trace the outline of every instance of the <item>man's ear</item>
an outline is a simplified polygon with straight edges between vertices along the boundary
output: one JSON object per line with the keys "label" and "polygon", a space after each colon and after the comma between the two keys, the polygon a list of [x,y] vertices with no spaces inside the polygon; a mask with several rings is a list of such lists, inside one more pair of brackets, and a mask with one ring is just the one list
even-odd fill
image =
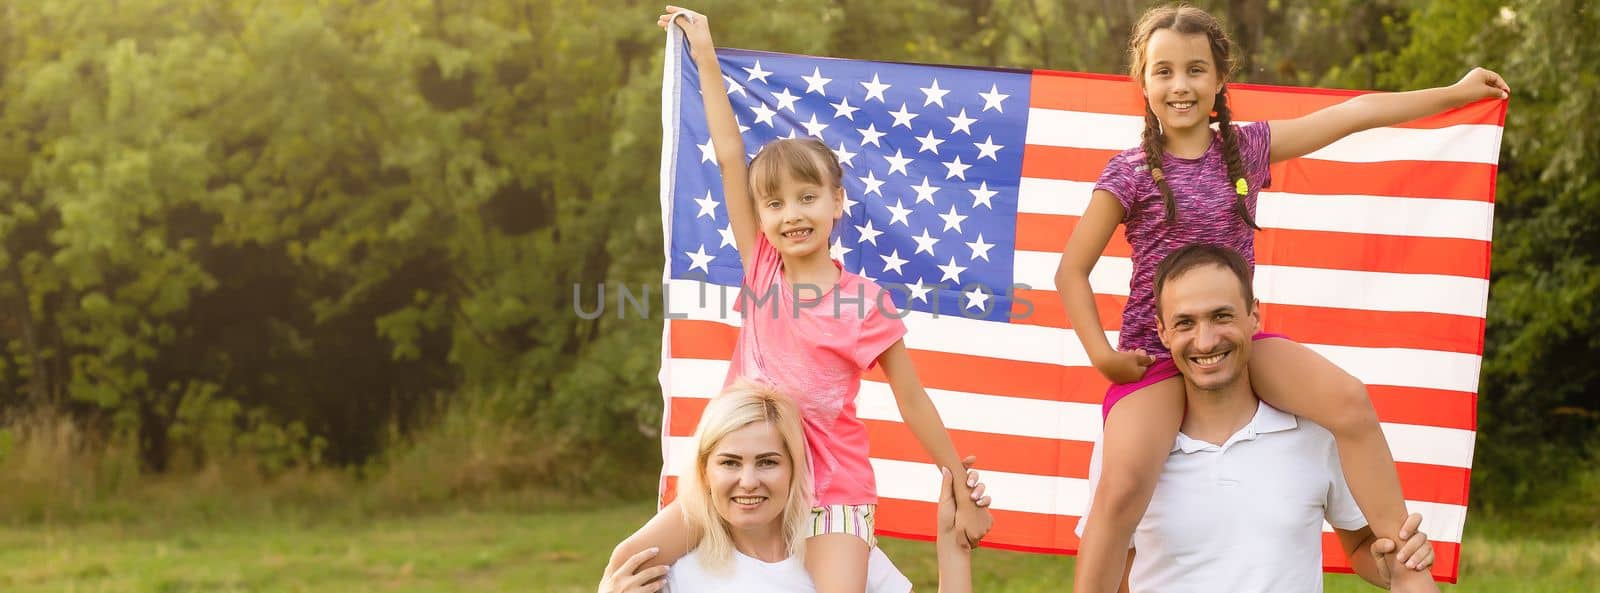
{"label": "man's ear", "polygon": [[1156,317],[1156,327],[1158,337],[1162,345],[1170,351],[1171,349],[1167,333],[1167,329],[1164,321],[1158,310]]}
{"label": "man's ear", "polygon": [[1251,303],[1250,311],[1249,315],[1252,321],[1253,326],[1252,330],[1252,334],[1256,333],[1261,331],[1262,324],[1260,304],[1259,299],[1253,299]]}

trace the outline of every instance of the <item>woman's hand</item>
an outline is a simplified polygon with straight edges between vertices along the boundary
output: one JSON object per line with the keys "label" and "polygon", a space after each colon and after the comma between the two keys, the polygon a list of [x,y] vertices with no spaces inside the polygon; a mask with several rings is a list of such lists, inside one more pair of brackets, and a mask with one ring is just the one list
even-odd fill
{"label": "woman's hand", "polygon": [[665,7],[665,13],[658,18],[658,26],[665,29],[675,21],[684,32],[692,51],[710,50],[714,46],[710,32],[708,18],[704,15],[688,9],[670,5]]}
{"label": "woman's hand", "polygon": [[614,572],[601,581],[597,593],[654,593],[661,590],[666,585],[667,566],[657,566],[639,570],[641,564],[657,555],[659,548],[649,548],[630,557]]}

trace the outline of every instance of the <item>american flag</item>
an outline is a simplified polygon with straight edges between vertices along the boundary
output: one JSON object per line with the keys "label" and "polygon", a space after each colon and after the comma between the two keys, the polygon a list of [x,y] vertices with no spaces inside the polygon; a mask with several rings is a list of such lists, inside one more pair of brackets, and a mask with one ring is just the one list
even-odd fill
{"label": "american flag", "polygon": [[[985,546],[1052,553],[1075,553],[1074,526],[1090,500],[1086,475],[1107,382],[1090,366],[1052,284],[1061,251],[1110,156],[1138,144],[1144,110],[1136,87],[1123,76],[870,62],[737,50],[718,50],[724,85],[710,90],[730,96],[749,154],[773,139],[811,135],[833,148],[843,164],[847,208],[831,242],[835,260],[891,290],[909,331],[905,341],[961,455],[977,454],[994,502],[995,526]],[[1273,166],[1273,184],[1259,196],[1256,285],[1266,331],[1291,335],[1367,383],[1395,458],[1409,508],[1421,514],[1436,551],[1435,579],[1455,583],[1466,511],[1486,308],[1495,177],[1506,102],[1486,101],[1406,124],[1358,133],[1312,154]],[[668,312],[663,338],[663,501],[667,500],[703,406],[722,386],[741,319],[732,308],[742,274],[722,200],[720,179],[706,127],[695,65],[674,30],[666,51],[663,99],[662,203]],[[857,411],[869,428],[879,494],[878,533],[929,540],[939,473],[903,424],[885,378],[875,369],[861,387]],[[1355,96],[1357,92],[1233,84],[1230,99],[1238,122],[1296,117]],[[1114,345],[1131,273],[1130,248],[1118,231],[1090,277],[1108,337]],[[1330,527],[1324,526],[1325,568],[1350,572]]]}

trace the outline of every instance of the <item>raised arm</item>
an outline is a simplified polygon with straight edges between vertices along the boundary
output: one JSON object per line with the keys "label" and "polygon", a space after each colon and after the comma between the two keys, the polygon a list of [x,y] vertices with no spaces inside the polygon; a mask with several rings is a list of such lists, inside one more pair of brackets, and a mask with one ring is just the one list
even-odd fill
{"label": "raised arm", "polygon": [[658,25],[664,28],[675,22],[684,32],[699,74],[701,93],[712,142],[723,183],[724,203],[737,249],[748,274],[759,224],[748,189],[748,171],[744,145],[731,104],[724,90],[724,81],[709,28],[708,18],[704,15],[675,6],[667,6],[666,13],[658,19]]}
{"label": "raised arm", "polygon": [[1320,149],[1348,135],[1365,130],[1398,124],[1468,104],[1486,98],[1507,98],[1511,90],[1496,72],[1476,67],[1454,85],[1406,92],[1361,95],[1346,101],[1291,120],[1276,120],[1269,122],[1271,129],[1270,161],[1277,162],[1300,157]]}
{"label": "raised arm", "polygon": [[1153,360],[1142,352],[1123,353],[1115,350],[1106,337],[1089,279],[1091,272],[1124,215],[1124,208],[1110,191],[1098,189],[1093,192],[1089,205],[1069,238],[1055,276],[1056,288],[1062,299],[1071,324],[1093,365],[1112,382],[1123,383],[1137,381]]}

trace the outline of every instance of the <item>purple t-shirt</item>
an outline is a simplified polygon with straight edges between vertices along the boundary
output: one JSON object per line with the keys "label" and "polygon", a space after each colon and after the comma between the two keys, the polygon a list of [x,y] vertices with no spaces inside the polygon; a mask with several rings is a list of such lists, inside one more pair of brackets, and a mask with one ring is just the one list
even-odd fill
{"label": "purple t-shirt", "polygon": [[[1169,253],[1189,244],[1213,244],[1236,249],[1253,268],[1253,230],[1234,211],[1236,191],[1223,158],[1221,134],[1214,134],[1213,142],[1201,158],[1185,159],[1166,154],[1163,158],[1163,171],[1175,198],[1177,221],[1170,225],[1165,222],[1164,199],[1149,172],[1142,148],[1132,148],[1116,155],[1108,162],[1094,188],[1111,192],[1124,207],[1125,236],[1132,249],[1133,272],[1120,332],[1119,350],[1144,349],[1155,357],[1171,356],[1157,337],[1153,284],[1156,267]],[[1265,121],[1236,127],[1239,149],[1249,187],[1246,204],[1254,218],[1258,191],[1270,183],[1270,127]]]}

